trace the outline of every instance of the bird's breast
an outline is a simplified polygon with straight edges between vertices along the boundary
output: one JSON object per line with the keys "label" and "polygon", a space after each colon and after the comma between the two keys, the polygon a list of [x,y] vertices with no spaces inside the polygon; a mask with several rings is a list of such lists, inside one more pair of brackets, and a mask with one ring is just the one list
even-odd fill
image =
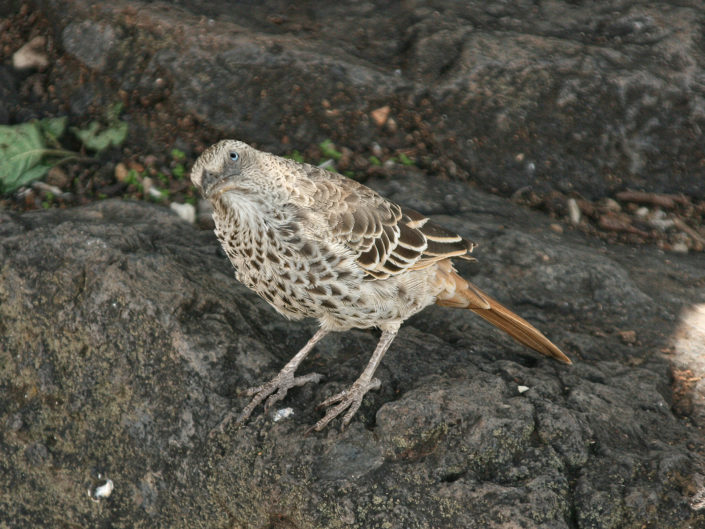
{"label": "bird's breast", "polygon": [[356,284],[362,281],[362,273],[343,249],[322,242],[309,234],[295,217],[286,214],[286,207],[280,210],[254,214],[245,207],[217,209],[214,218],[216,227],[215,232],[227,256],[237,271],[237,279],[254,291],[285,316],[294,319],[305,317],[320,318],[326,313],[357,302]]}
{"label": "bird's breast", "polygon": [[292,319],[307,317],[317,318],[325,328],[332,330],[373,327],[388,322],[402,321],[435,301],[434,293],[427,288],[429,271],[414,271],[380,280],[365,280],[366,274],[356,261],[356,256],[342,244],[321,237],[294,217],[286,215],[286,209],[254,215],[242,208],[235,210],[231,208],[224,214],[214,217],[216,225],[215,232],[226,254],[237,271],[237,279],[258,294],[283,315]]}

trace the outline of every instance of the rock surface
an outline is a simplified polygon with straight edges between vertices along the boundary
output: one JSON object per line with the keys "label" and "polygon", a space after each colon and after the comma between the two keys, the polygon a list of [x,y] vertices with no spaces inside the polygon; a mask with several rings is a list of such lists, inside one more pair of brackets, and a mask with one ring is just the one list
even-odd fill
{"label": "rock surface", "polygon": [[[62,61],[55,76],[56,91],[66,95],[73,114],[123,98],[138,123],[141,108],[165,107],[158,123],[147,123],[157,143],[159,129],[173,128],[176,116],[194,116],[223,136],[234,136],[275,151],[301,149],[328,138],[362,152],[376,141],[391,149],[412,148],[428,167],[508,194],[524,187],[577,192],[592,200],[629,187],[705,198],[705,50],[702,45],[705,4],[697,0],[646,3],[639,0],[599,3],[552,0],[547,2],[419,1],[380,3],[345,0],[331,3],[270,1],[238,3],[183,0],[172,4],[123,0],[96,4],[88,0],[35,0],[55,25],[55,38],[75,61]],[[380,121],[380,109],[390,116]]]}
{"label": "rock surface", "polygon": [[[531,354],[466,311],[432,307],[405,324],[378,371],[382,389],[368,394],[348,430],[302,435],[320,414],[313,406],[354,381],[376,343],[376,332],[354,331],[326,338],[300,369],[325,373],[325,381],[292,391],[279,406],[293,408],[293,416],[276,422],[260,412],[242,428],[207,437],[228,409],[246,404],[237,391],[271,377],[315,329],[311,323],[287,322],[236,281],[211,232],[197,231],[167,210],[148,204],[108,201],[77,209],[0,216],[0,527],[102,527],[401,528],[677,528],[705,526],[705,510],[698,510],[705,475],[702,401],[674,389],[672,365],[684,351],[672,346],[681,324],[680,312],[704,303],[705,261],[702,255],[665,257],[656,250],[603,246],[573,233],[555,234],[542,216],[458,184],[441,184],[413,176],[375,183],[386,195],[425,212],[480,243],[475,262],[462,272],[539,326],[576,361],[570,368]],[[90,498],[110,478],[115,488],[109,498]],[[692,406],[677,407],[687,396]]]}

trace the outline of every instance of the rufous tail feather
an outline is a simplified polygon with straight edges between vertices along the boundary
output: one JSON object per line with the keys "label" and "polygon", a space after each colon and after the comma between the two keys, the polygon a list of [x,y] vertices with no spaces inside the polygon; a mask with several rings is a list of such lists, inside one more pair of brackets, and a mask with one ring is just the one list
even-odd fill
{"label": "rufous tail feather", "polygon": [[537,329],[527,321],[510,310],[472,284],[461,277],[453,269],[442,270],[443,278],[452,287],[438,297],[437,304],[444,306],[463,308],[471,310],[495,326],[504,331],[520,343],[538,352],[567,364],[572,364],[571,360],[554,344]]}

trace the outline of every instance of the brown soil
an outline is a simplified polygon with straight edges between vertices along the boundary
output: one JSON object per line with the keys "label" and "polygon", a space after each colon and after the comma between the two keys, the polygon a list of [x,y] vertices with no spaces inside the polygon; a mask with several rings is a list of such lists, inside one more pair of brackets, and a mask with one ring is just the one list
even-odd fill
{"label": "brown soil", "polygon": [[[111,197],[151,200],[165,204],[190,202],[195,204],[198,195],[188,180],[188,170],[196,157],[205,147],[219,138],[218,133],[194,118],[168,106],[168,98],[147,98],[121,93],[125,114],[129,115],[131,131],[126,142],[120,148],[111,148],[97,155],[84,152],[80,142],[69,132],[62,139],[63,146],[86,155],[80,162],[69,162],[52,169],[44,180],[0,198],[0,208],[20,211],[44,208],[76,206]],[[557,231],[577,229],[612,243],[635,244],[653,244],[667,251],[682,252],[705,250],[705,201],[696,201],[692,197],[625,192],[593,202],[556,191],[539,194],[532,190],[516,192],[512,198],[517,203],[544,211],[557,221],[552,228]],[[70,56],[64,55],[51,38],[47,39],[45,50],[50,65],[41,71],[15,72],[12,67],[12,55],[23,45],[36,36],[52,35],[49,22],[26,3],[16,13],[0,19],[0,67],[15,79],[17,98],[5,105],[12,124],[47,117],[68,116],[70,127],[84,128],[92,121],[105,120],[105,109],[94,105],[85,116],[71,115],[66,97],[56,88],[55,78],[62,70],[59,66],[75,60]],[[455,162],[438,155],[443,146],[433,145],[433,134],[424,128],[423,105],[418,109],[394,108],[392,113],[400,123],[385,121],[390,109],[382,107],[370,116],[386,129],[399,127],[414,132],[406,136],[406,148],[382,141],[363,152],[346,147],[344,139],[327,148],[314,144],[301,153],[288,153],[316,165],[330,158],[330,148],[341,155],[334,163],[336,169],[363,182],[370,175],[387,176],[394,165],[412,163],[428,173],[443,178],[466,177],[455,173]],[[344,138],[345,122],[342,118],[334,136]],[[86,71],[77,83],[89,81],[93,74]],[[164,145],[163,149],[149,148],[155,145]],[[158,189],[161,193],[149,192],[150,188]]]}

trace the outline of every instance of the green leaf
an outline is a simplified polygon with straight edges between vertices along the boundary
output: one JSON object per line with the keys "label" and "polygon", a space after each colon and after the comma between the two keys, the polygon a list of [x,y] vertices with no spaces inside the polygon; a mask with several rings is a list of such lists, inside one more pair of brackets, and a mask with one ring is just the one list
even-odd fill
{"label": "green leaf", "polygon": [[55,141],[62,136],[66,128],[68,118],[65,116],[57,118],[47,118],[37,121],[37,123],[42,133],[50,140]]}
{"label": "green leaf", "polygon": [[172,173],[176,178],[181,179],[184,177],[185,171],[185,167],[181,164],[176,164],[172,169]]}
{"label": "green leaf", "polygon": [[96,121],[92,121],[86,129],[78,129],[74,127],[71,130],[87,148],[98,152],[106,149],[111,146],[118,146],[122,144],[127,137],[128,127],[127,122],[119,121],[114,122],[102,131],[100,124]]}
{"label": "green leaf", "polygon": [[50,167],[40,164],[45,148],[39,127],[36,122],[9,126],[0,126],[0,191],[7,193],[11,192],[24,185],[43,176]]}
{"label": "green leaf", "polygon": [[293,150],[290,154],[285,156],[285,158],[288,158],[300,163],[303,163],[304,161],[303,155],[297,150]]}
{"label": "green leaf", "polygon": [[[41,120],[9,126],[0,126],[0,193],[9,193],[40,178],[54,165],[76,157],[76,153],[62,149],[57,139],[64,133],[67,121],[66,117],[59,118],[48,118]],[[47,148],[47,142],[51,143],[56,148]],[[52,158],[48,161],[43,161],[47,157]]]}
{"label": "green leaf", "polygon": [[119,117],[122,111],[124,106],[121,102],[117,102],[110,106],[106,111],[106,115],[108,122],[112,125],[116,124],[119,120]]}
{"label": "green leaf", "polygon": [[415,162],[402,152],[399,155],[400,162],[404,165],[411,166],[409,165],[414,165]]}
{"label": "green leaf", "polygon": [[9,189],[8,192],[13,191],[18,188],[40,179],[48,172],[52,165],[43,164],[39,164],[24,172],[21,177],[17,182],[13,189]]}
{"label": "green leaf", "polygon": [[341,152],[336,150],[333,143],[331,139],[327,139],[318,145],[321,150],[322,154],[326,157],[331,158],[335,160],[339,160],[342,156]]}
{"label": "green leaf", "polygon": [[185,160],[186,156],[184,152],[179,149],[175,148],[171,150],[171,155],[174,160],[181,161]]}

